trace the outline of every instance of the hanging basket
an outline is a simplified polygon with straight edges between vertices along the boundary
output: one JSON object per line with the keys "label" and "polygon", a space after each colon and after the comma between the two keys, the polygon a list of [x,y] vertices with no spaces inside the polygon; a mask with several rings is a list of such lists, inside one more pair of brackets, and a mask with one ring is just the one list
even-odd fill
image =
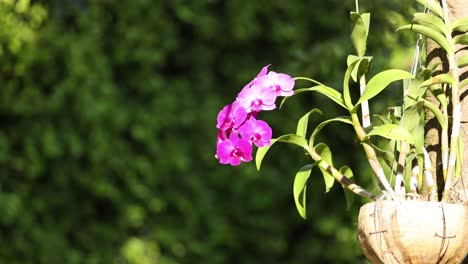
{"label": "hanging basket", "polygon": [[383,200],[366,204],[360,208],[358,223],[358,240],[365,255],[373,264],[409,263],[414,264],[449,263],[461,263],[468,253],[468,204],[455,204],[414,200],[396,201]]}

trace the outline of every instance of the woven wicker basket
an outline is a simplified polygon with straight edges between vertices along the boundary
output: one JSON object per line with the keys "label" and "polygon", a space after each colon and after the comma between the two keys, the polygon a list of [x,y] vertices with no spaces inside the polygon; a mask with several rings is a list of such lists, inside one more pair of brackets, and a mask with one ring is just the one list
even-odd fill
{"label": "woven wicker basket", "polygon": [[382,263],[386,264],[399,263],[424,264],[439,263],[461,263],[468,252],[468,205],[421,201],[393,201],[383,200],[370,203],[361,207],[358,222],[358,238],[361,248],[368,259],[374,264]]}

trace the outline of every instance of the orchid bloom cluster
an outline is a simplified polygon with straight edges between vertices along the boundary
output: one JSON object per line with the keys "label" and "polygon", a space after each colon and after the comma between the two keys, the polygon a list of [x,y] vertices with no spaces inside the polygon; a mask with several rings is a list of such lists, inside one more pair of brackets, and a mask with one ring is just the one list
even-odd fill
{"label": "orchid bloom cluster", "polygon": [[269,64],[261,70],[257,76],[242,89],[233,103],[226,106],[220,111],[217,117],[217,128],[219,129],[217,141],[216,157],[221,164],[229,164],[235,166],[239,165],[241,161],[248,162],[252,160],[252,155],[253,145],[259,147],[268,146],[272,137],[272,131],[270,126],[264,121],[256,119],[259,112],[263,110],[272,110],[276,108],[275,102],[278,96],[290,96],[294,94],[293,88],[295,83],[294,79],[289,75],[268,70]]}

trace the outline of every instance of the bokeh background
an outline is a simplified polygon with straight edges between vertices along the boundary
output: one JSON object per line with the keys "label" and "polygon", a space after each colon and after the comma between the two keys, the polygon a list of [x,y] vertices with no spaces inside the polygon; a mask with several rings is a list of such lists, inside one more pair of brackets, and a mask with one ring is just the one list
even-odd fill
{"label": "bokeh background", "polygon": [[[296,76],[309,76],[340,89],[347,55],[353,52],[349,36],[351,31],[349,12],[355,10],[354,1],[348,0],[257,0],[56,0],[44,1],[22,0],[0,0],[0,263],[127,263],[131,264],[222,263],[366,263],[354,237],[358,208],[365,200],[356,199],[354,206],[347,212],[342,188],[336,185],[325,195],[321,173],[315,170],[310,180],[307,195],[307,220],[301,219],[295,208],[292,193],[293,175],[308,159],[299,149],[285,145],[275,146],[265,159],[262,170],[257,172],[253,163],[232,167],[220,165],[214,157],[217,113],[223,106],[232,102],[239,91],[265,65],[272,64],[270,69]],[[393,67],[409,70],[415,36],[395,33],[395,29],[409,20],[416,1],[398,0],[360,0],[360,10],[372,13],[368,55],[374,56],[373,72]],[[304,95],[289,100],[281,110],[261,113],[263,119],[271,123],[275,135],[295,131],[295,123],[302,114],[318,106],[326,117],[343,114],[319,95]],[[371,189],[375,187],[365,163],[359,153],[359,147],[350,130],[340,125],[331,125],[324,133],[339,165],[350,164],[355,171],[358,183]],[[396,99],[401,91],[397,88],[379,97],[382,102],[399,103]],[[373,109],[384,109],[384,104],[374,104]],[[298,82],[297,88],[308,84]]]}

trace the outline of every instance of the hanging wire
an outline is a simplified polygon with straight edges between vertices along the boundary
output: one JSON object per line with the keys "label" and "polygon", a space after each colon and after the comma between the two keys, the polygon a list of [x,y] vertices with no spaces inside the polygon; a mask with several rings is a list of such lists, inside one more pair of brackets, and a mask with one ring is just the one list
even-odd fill
{"label": "hanging wire", "polygon": [[[413,58],[410,72],[414,76],[416,76],[417,70],[419,68],[422,66],[422,61],[420,58],[420,54],[424,49],[426,43],[422,41],[422,34],[418,34],[417,40],[415,45]],[[405,108],[407,97],[407,95],[412,79],[408,79],[410,80],[405,81],[403,87],[403,99],[401,113],[400,126],[403,124]],[[397,165],[397,144],[395,141],[394,148],[394,159],[390,173],[390,182],[392,182],[395,175],[395,168]],[[426,0],[424,9],[424,13],[428,13],[428,0]]]}
{"label": "hanging wire", "polygon": [[355,0],[356,13],[359,13],[359,1],[357,0]]}

